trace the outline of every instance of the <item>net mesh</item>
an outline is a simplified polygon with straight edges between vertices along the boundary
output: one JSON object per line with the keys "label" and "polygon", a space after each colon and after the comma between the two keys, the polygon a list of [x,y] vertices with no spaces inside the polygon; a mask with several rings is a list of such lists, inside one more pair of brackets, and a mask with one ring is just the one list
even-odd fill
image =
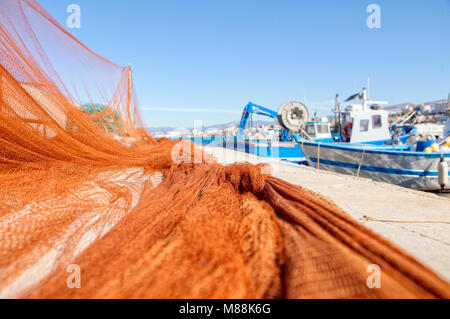
{"label": "net mesh", "polygon": [[[334,204],[319,195],[266,174],[263,165],[255,166],[245,163],[226,166],[215,163],[204,154],[202,164],[174,163],[171,154],[177,142],[166,139],[154,140],[147,132],[140,117],[130,68],[118,66],[95,53],[64,30],[36,0],[2,0],[0,4],[0,298],[342,298],[419,298],[450,297],[449,285],[413,258],[356,222]],[[367,284],[367,265],[378,264],[382,272],[381,288],[371,290]],[[77,265],[81,271],[81,288],[72,289],[68,281],[68,265]]]}

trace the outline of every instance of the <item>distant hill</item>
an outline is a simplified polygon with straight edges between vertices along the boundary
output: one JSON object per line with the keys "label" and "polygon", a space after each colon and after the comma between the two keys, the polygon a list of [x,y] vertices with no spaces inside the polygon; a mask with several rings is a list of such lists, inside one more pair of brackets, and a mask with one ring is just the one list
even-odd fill
{"label": "distant hill", "polygon": [[[414,107],[420,105],[424,105],[425,110],[425,114],[430,114],[445,113],[447,106],[447,100],[438,100],[419,104],[411,102],[408,102],[387,106],[383,108],[387,110],[394,114],[400,114],[406,111],[410,107]],[[164,135],[174,131],[178,132],[182,132],[184,134],[188,134],[192,132],[193,128],[182,128],[170,127],[164,126],[166,127],[149,127],[148,130],[154,135]],[[223,130],[236,125],[239,125],[239,121],[229,122],[220,124],[205,126],[203,128],[204,131],[211,129]],[[274,123],[274,121],[267,120],[265,121],[257,120],[259,121],[253,121],[253,126],[266,125]],[[335,117],[332,115],[327,117],[331,120]]]}
{"label": "distant hill", "polygon": [[404,103],[388,106],[383,109],[389,110],[391,113],[395,114],[399,114],[406,111],[408,107],[415,107],[419,105],[423,105],[425,110],[425,114],[432,114],[443,113],[446,111],[447,105],[447,100],[435,100],[437,101],[433,101],[419,104],[408,102]]}

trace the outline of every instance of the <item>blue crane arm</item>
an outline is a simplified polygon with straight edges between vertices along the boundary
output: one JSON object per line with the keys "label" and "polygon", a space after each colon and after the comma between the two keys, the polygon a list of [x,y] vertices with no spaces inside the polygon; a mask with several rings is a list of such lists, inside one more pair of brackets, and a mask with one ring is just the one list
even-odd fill
{"label": "blue crane arm", "polygon": [[255,104],[251,102],[250,102],[245,106],[238,129],[237,136],[238,139],[242,138],[243,133],[248,121],[250,114],[256,114],[266,116],[268,117],[277,119],[278,117],[278,113],[270,109]]}

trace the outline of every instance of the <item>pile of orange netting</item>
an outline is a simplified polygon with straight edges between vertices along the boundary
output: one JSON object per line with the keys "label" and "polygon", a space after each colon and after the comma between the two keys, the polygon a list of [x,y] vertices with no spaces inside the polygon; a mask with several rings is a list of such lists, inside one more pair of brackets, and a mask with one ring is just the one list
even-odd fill
{"label": "pile of orange netting", "polygon": [[[449,285],[410,256],[356,222],[334,204],[318,195],[263,173],[260,166],[241,164],[225,166],[204,159],[203,164],[174,163],[171,154],[175,142],[165,139],[155,141],[144,129],[138,111],[129,68],[118,66],[96,54],[74,38],[43,9],[36,0],[1,0],[0,5],[0,298],[335,298],[417,298],[450,297]],[[368,265],[379,265],[381,272],[380,289],[368,286]],[[80,271],[80,289],[68,283],[70,265],[76,265]]]}

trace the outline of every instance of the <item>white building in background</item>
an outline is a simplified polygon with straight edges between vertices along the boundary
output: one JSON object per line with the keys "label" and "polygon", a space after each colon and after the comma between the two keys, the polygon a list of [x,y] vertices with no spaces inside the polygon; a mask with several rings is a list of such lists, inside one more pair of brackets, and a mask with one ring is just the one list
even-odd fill
{"label": "white building in background", "polygon": [[431,105],[425,104],[427,105],[423,105],[423,107],[422,107],[425,114],[431,113],[432,112],[432,108]]}

